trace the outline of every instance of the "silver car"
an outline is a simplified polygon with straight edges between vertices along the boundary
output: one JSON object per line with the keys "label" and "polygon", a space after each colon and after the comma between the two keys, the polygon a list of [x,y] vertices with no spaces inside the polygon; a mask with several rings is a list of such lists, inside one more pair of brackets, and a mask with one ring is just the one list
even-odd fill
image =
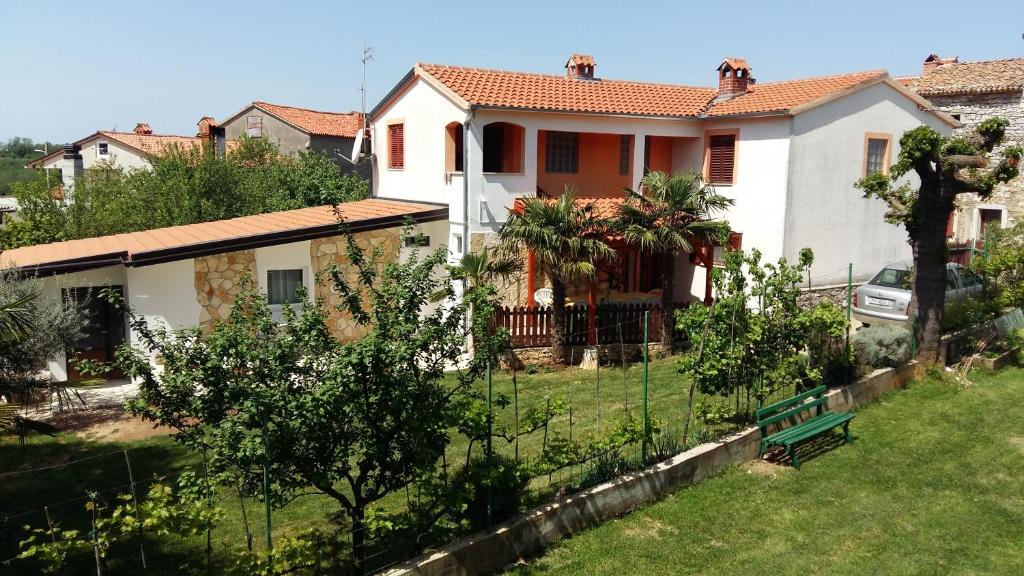
{"label": "silver car", "polygon": [[[908,319],[908,309],[911,298],[910,284],[911,264],[906,262],[887,266],[867,283],[857,288],[853,296],[852,316],[865,325],[888,323],[906,323]],[[981,293],[983,285],[981,278],[968,269],[958,264],[949,263],[946,267],[946,302],[962,303],[969,295]]]}

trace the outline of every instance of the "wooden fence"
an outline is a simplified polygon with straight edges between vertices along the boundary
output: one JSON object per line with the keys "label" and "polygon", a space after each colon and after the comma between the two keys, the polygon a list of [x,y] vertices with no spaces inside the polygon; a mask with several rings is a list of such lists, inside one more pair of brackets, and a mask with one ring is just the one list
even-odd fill
{"label": "wooden fence", "polygon": [[948,242],[948,262],[967,266],[971,264],[972,255],[981,255],[984,250],[984,243],[979,240],[968,240],[961,242]]}
{"label": "wooden fence", "polygon": [[[654,304],[600,304],[597,309],[596,335],[598,344],[612,344],[621,343],[636,344],[644,341],[643,325],[644,311],[650,311],[649,327],[650,341],[656,341],[660,338],[661,306]],[[494,325],[507,329],[510,333],[513,347],[518,348],[551,346],[551,322],[552,312],[550,307],[520,307],[500,307],[495,311]],[[565,332],[565,344],[570,345],[586,345],[589,330],[587,305],[576,305],[567,308]]]}

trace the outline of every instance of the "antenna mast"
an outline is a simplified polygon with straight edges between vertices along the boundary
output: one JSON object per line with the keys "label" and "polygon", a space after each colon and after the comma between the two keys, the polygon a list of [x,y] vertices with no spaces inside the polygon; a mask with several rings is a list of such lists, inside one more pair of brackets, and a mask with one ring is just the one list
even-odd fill
{"label": "antenna mast", "polygon": [[366,116],[366,101],[367,97],[366,74],[368,61],[369,62],[373,60],[373,48],[365,45],[365,42],[363,45],[361,61],[362,63],[362,83],[360,91],[361,91],[361,110],[364,121],[364,128],[368,127]]}

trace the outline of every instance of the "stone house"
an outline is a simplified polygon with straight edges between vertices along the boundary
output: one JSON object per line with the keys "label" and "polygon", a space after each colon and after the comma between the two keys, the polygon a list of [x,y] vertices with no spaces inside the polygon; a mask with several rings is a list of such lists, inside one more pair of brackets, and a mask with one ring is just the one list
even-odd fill
{"label": "stone house", "polygon": [[[208,327],[226,316],[234,299],[240,292],[241,275],[248,274],[267,296],[273,314],[280,315],[287,304],[295,301],[297,288],[302,285],[310,295],[322,297],[329,307],[340,303],[334,290],[317,278],[318,273],[337,263],[345,273],[347,239],[339,229],[339,217],[363,248],[382,247],[384,260],[406,256],[413,248],[401,245],[401,230],[410,218],[414,223],[414,231],[425,235],[426,251],[444,244],[448,231],[448,207],[375,198],[331,206],[315,207],[188,225],[18,248],[0,253],[0,266],[44,277],[45,289],[53,296],[81,297],[88,302],[90,323],[75,355],[99,361],[111,361],[114,350],[124,342],[138,342],[128,327],[124,313],[96,296],[102,287],[121,291],[128,306],[152,328],[179,329],[194,326]],[[353,320],[333,309],[329,328],[341,339],[358,336]],[[49,360],[48,367],[53,379],[62,380],[78,376],[65,356]]]}
{"label": "stone house", "polygon": [[265,138],[275,142],[284,154],[295,154],[301,151],[312,151],[324,153],[335,160],[342,172],[355,172],[366,178],[370,178],[371,170],[369,162],[354,164],[351,160],[356,140],[364,126],[363,115],[358,112],[328,112],[255,101],[223,121],[216,123],[208,119],[216,136],[228,142],[236,140],[243,135],[255,138]]}
{"label": "stone house", "polygon": [[[954,131],[954,135],[971,131],[981,121],[994,116],[1004,117],[1010,122],[1003,144],[993,152],[993,161],[998,161],[1000,150],[1011,144],[1024,144],[1024,58],[967,62],[961,62],[956,58],[943,58],[933,54],[925,60],[921,76],[904,79],[909,87],[961,122],[962,126]],[[1005,226],[1024,215],[1024,177],[1019,177],[1007,183],[999,185],[988,199],[983,201],[974,194],[961,195],[958,208],[949,224],[948,235],[958,241],[983,240],[985,227],[991,224]]]}

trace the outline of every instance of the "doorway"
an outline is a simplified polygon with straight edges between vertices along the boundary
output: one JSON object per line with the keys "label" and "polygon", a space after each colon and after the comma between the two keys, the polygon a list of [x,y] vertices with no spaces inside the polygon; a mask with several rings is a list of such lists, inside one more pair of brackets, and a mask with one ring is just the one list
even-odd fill
{"label": "doorway", "polygon": [[[123,296],[123,286],[104,286],[102,287],[85,287],[65,289],[63,293],[65,299],[84,303],[84,311],[87,321],[83,330],[84,336],[67,354],[66,367],[68,380],[94,377],[84,375],[80,372],[73,359],[78,358],[101,362],[112,362],[118,347],[126,341],[127,329],[125,314],[123,309],[110,303],[101,293],[106,287]],[[111,381],[125,378],[123,371],[115,367],[105,377]]]}
{"label": "doorway", "polygon": [[998,208],[981,208],[979,211],[979,240],[984,240],[986,237],[986,231],[990,225],[997,228],[1001,226],[1002,220],[1003,210]]}

